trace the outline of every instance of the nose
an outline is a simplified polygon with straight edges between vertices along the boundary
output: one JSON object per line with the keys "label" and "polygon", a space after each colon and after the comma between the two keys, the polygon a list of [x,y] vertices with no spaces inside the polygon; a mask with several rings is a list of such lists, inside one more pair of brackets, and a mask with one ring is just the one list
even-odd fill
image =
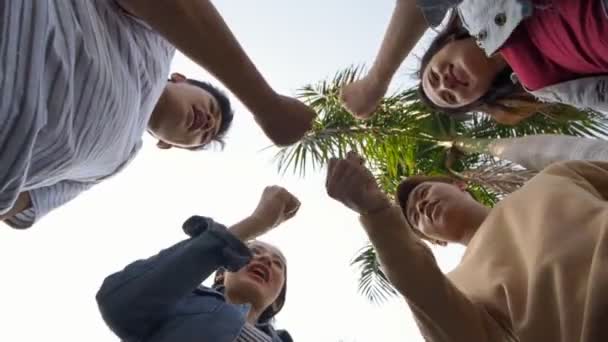
{"label": "nose", "polygon": [[215,119],[212,114],[208,111],[205,111],[204,113],[205,119],[205,123],[202,130],[204,131],[202,132],[207,132],[213,129],[215,121]]}
{"label": "nose", "polygon": [[270,267],[272,264],[271,257],[266,253],[260,253],[255,256],[255,258],[257,261]]}
{"label": "nose", "polygon": [[424,199],[426,200],[420,200],[416,205],[416,209],[417,211],[420,215],[421,217],[424,213],[424,210],[427,204],[428,204],[428,200]]}
{"label": "nose", "polygon": [[452,77],[449,72],[449,71],[448,67],[443,71],[441,79],[441,84],[442,88],[452,90],[456,87],[456,82]]}

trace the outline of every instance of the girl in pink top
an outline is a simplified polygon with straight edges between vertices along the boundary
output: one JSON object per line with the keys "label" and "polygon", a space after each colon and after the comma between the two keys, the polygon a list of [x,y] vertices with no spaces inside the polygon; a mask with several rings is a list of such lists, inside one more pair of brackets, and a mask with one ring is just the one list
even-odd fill
{"label": "girl in pink top", "polygon": [[473,111],[483,111],[493,115],[498,122],[514,124],[536,112],[542,105],[536,100],[567,103],[578,107],[606,111],[608,106],[608,19],[604,2],[597,0],[568,1],[564,0],[534,0],[536,13],[522,22],[496,54],[487,57],[470,35],[457,16],[453,14],[445,29],[437,36],[423,57],[419,74],[421,79],[420,92],[423,99],[436,109],[455,114]]}

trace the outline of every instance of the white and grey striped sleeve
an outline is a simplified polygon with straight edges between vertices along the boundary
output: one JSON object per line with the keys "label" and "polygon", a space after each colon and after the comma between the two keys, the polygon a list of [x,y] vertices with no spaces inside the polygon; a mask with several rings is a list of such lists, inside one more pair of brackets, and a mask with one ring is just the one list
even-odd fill
{"label": "white and grey striped sleeve", "polygon": [[4,221],[10,226],[14,228],[23,229],[31,227],[34,223],[54,209],[63,205],[76,197],[97,183],[90,182],[62,181],[53,185],[36,189],[29,191],[32,205],[30,208]]}
{"label": "white and grey striped sleeve", "polygon": [[240,334],[236,338],[235,342],[272,342],[272,338],[254,326],[248,323],[246,323],[241,330]]}
{"label": "white and grey striped sleeve", "polygon": [[32,1],[1,1],[0,6],[0,31],[2,35],[0,41],[0,197],[0,214],[5,214],[12,208],[24,185],[37,135],[45,125],[47,120],[46,113],[40,109],[41,103],[38,91],[43,72],[35,67],[44,65],[44,53],[35,53],[41,49],[33,49],[34,45],[44,41],[46,33],[40,26],[22,24],[31,20],[43,21],[47,19],[44,6],[32,6]]}

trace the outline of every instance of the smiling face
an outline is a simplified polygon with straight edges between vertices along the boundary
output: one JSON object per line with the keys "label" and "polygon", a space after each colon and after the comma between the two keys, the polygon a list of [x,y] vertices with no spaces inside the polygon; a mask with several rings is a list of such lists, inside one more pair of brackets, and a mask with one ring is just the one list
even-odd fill
{"label": "smiling face", "polygon": [[460,240],[468,228],[473,225],[472,218],[476,217],[477,207],[483,207],[480,203],[476,202],[465,190],[465,184],[451,184],[440,182],[423,182],[415,187],[409,195],[404,212],[409,222],[427,236],[443,241],[450,242],[456,242]]}
{"label": "smiling face", "polygon": [[467,106],[478,100],[487,93],[498,74],[506,66],[501,58],[488,58],[482,49],[477,46],[473,38],[467,38],[456,40],[451,40],[438,51],[430,60],[423,71],[421,81],[424,92],[431,101],[439,107],[452,109]]}
{"label": "smiling face", "polygon": [[224,284],[226,291],[227,297],[246,299],[244,300],[263,311],[277,301],[285,283],[286,263],[284,256],[276,247],[259,241],[251,242],[249,246],[253,254],[253,258],[249,264],[237,272],[226,272],[224,280]]}
{"label": "smiling face", "polygon": [[173,74],[155,108],[148,125],[149,132],[159,140],[159,147],[164,148],[172,147],[193,148],[208,144],[218,134],[221,124],[221,111],[217,99],[206,90],[189,83],[183,75]]}

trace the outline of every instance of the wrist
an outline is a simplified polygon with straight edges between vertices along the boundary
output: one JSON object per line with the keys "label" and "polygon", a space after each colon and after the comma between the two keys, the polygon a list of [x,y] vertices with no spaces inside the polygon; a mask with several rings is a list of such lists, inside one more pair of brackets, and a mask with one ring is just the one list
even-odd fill
{"label": "wrist", "polygon": [[381,89],[385,91],[387,90],[393,75],[394,71],[386,69],[386,68],[380,65],[374,65],[369,71],[367,75],[365,76],[372,85],[374,89]]}
{"label": "wrist", "polygon": [[265,224],[263,220],[258,217],[254,215],[250,215],[238,223],[234,225],[229,229],[233,235],[235,235],[240,241],[246,242],[255,239],[261,235],[268,230],[267,224]]}
{"label": "wrist", "polygon": [[367,216],[376,214],[385,210],[392,207],[392,204],[388,197],[382,194],[383,195],[378,195],[374,200],[370,201],[370,205],[369,205],[359,214],[362,216]]}
{"label": "wrist", "polygon": [[280,98],[279,94],[274,91],[269,85],[265,85],[258,88],[253,92],[251,94],[247,99],[243,98],[242,101],[255,117],[262,120],[266,119],[274,113],[278,102]]}

